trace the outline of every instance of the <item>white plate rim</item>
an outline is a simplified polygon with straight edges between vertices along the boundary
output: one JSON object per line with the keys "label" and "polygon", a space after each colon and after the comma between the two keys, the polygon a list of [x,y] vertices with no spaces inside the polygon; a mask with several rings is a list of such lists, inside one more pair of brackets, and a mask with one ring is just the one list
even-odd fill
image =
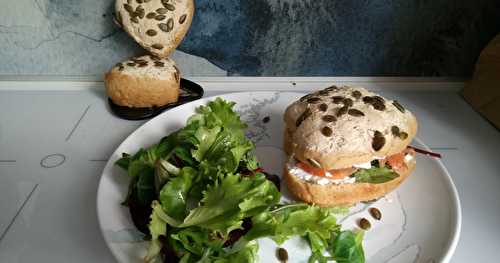
{"label": "white plate rim", "polygon": [[[453,230],[446,246],[446,251],[440,260],[442,262],[449,262],[451,259],[457,247],[461,233],[462,219],[462,214],[460,201],[457,189],[447,169],[441,160],[435,160],[445,176],[444,177],[447,186],[451,192],[453,205],[452,226]],[[158,115],[144,123],[127,136],[112,153],[110,157],[114,156],[120,148],[125,145],[143,128],[151,123],[156,121],[166,114],[171,114],[177,111],[181,111],[193,104],[197,104],[204,101],[207,102],[218,97],[246,96],[265,95],[275,94],[277,92],[269,91],[256,91],[254,92],[236,92],[228,93],[206,97],[187,103],[166,111]],[[114,166],[114,160],[109,158],[101,173],[97,189],[96,202],[96,210],[99,227],[102,237],[117,262],[120,257],[117,250],[111,246],[111,242],[105,234],[105,231],[101,217],[104,216],[100,212],[102,209],[101,200],[103,188],[102,186],[106,171],[109,171],[110,166]],[[425,150],[431,151],[431,149],[417,137],[413,138],[418,144],[422,145]],[[278,92],[281,94],[286,94],[298,96],[307,94],[306,93],[292,92]]]}

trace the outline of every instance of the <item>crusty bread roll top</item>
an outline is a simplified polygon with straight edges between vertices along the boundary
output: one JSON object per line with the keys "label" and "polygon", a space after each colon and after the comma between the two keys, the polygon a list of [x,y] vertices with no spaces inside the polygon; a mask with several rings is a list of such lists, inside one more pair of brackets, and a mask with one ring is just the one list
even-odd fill
{"label": "crusty bread roll top", "polygon": [[292,155],[298,160],[309,165],[327,170],[334,169],[349,168],[355,164],[364,163],[398,153],[404,150],[417,133],[417,121],[414,115],[396,101],[386,99],[363,88],[346,86],[340,87],[333,86],[307,95],[292,104],[287,108],[284,116],[285,124],[285,149],[288,155]]}

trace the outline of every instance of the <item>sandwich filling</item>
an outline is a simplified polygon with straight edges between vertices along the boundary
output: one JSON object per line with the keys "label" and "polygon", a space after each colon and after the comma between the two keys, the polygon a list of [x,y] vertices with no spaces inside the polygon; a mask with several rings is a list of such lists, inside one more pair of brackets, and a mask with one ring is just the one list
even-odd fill
{"label": "sandwich filling", "polygon": [[327,170],[320,168],[316,168],[299,161],[292,157],[287,164],[287,168],[290,174],[308,182],[322,185],[333,184],[338,185],[342,184],[363,183],[385,183],[398,177],[400,173],[405,172],[408,168],[408,164],[414,160],[415,156],[415,152],[412,148],[407,148],[399,153],[385,157],[376,158],[370,162],[358,164],[355,164],[350,168]]}

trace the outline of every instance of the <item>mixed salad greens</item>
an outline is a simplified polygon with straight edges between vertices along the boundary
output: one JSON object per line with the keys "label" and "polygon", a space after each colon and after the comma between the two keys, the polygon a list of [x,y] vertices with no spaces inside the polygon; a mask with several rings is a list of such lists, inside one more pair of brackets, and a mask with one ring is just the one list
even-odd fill
{"label": "mixed salad greens", "polygon": [[128,206],[134,223],[151,241],[144,262],[232,262],[236,263],[257,262],[258,238],[269,237],[279,245],[294,235],[308,239],[311,250],[310,262],[364,262],[364,254],[362,246],[363,232],[343,231],[336,222],[335,213],[342,209],[328,209],[301,203],[280,203],[279,179],[262,171],[254,153],[254,145],[245,135],[246,124],[241,121],[239,116],[233,109],[234,103],[218,98],[196,109],[196,113],[188,119],[186,126],[161,139],[159,143],[131,155],[124,153],[116,164],[126,170],[130,178],[129,190],[124,205]]}

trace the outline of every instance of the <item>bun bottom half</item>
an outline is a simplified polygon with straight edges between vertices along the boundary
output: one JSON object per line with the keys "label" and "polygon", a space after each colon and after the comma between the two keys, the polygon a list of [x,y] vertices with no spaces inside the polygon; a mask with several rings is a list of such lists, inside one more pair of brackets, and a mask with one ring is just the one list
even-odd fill
{"label": "bun bottom half", "polygon": [[315,204],[324,207],[328,207],[340,205],[353,205],[359,202],[366,201],[370,201],[384,196],[399,186],[414,170],[416,166],[416,161],[412,161],[407,164],[408,168],[401,172],[398,177],[388,182],[379,184],[363,183],[344,184],[336,185],[335,184],[323,185],[316,184],[305,181],[289,173],[288,169],[285,166],[284,173],[284,178],[290,192],[298,199],[310,204]]}
{"label": "bun bottom half", "polygon": [[166,79],[158,79],[114,73],[113,72],[105,75],[105,85],[107,94],[115,104],[122,106],[135,107],[143,107],[162,106],[177,101],[180,93],[180,82],[174,78]]}

